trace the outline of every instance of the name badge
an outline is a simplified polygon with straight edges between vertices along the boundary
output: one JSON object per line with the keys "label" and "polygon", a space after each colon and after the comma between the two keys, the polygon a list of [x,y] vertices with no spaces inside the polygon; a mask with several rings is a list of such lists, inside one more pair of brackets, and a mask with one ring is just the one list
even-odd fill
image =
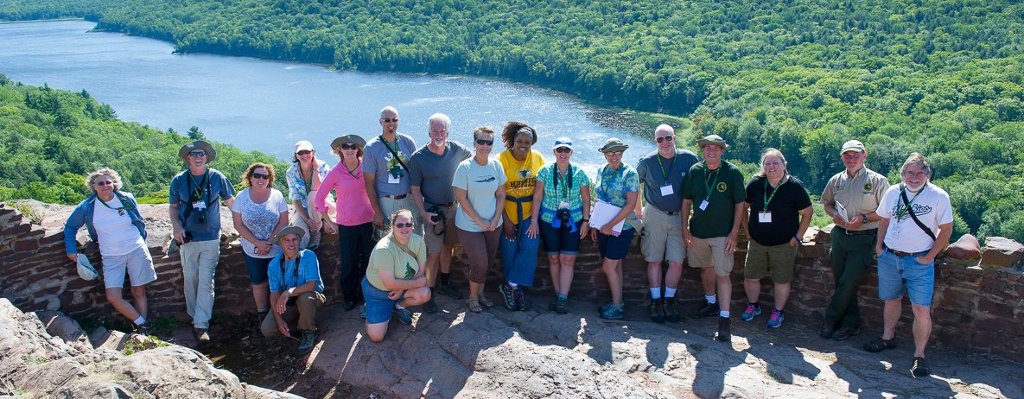
{"label": "name badge", "polygon": [[569,202],[565,201],[561,201],[559,205],[559,209],[568,209],[570,205]]}
{"label": "name badge", "polygon": [[709,202],[706,198],[699,206],[699,208],[701,211],[705,211],[709,204]]}
{"label": "name badge", "polygon": [[194,210],[199,210],[199,211],[207,209],[206,208],[206,203],[202,201],[197,201],[192,203],[192,206]]}
{"label": "name badge", "polygon": [[671,195],[674,193],[673,187],[670,185],[665,185],[660,187],[660,191],[662,196],[666,196]]}
{"label": "name badge", "polygon": [[396,184],[400,183],[400,177],[397,177],[390,173],[388,173],[388,179],[387,183],[390,184]]}
{"label": "name badge", "polygon": [[771,223],[772,221],[772,216],[770,211],[763,211],[758,213],[759,222],[762,223]]}

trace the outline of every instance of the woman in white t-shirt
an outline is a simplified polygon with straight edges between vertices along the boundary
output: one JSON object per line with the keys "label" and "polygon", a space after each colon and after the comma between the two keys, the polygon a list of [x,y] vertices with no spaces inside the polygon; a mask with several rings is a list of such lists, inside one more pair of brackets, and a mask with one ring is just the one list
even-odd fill
{"label": "woman in white t-shirt", "polygon": [[248,167],[242,176],[243,185],[247,187],[240,192],[231,206],[233,223],[240,236],[246,265],[249,273],[253,297],[261,320],[265,317],[269,309],[268,276],[268,266],[270,261],[281,252],[281,248],[272,242],[272,238],[283,228],[288,225],[289,216],[288,205],[282,193],[273,187],[275,175],[273,166],[268,164],[254,163]]}
{"label": "woman in white t-shirt", "polygon": [[461,162],[456,169],[452,184],[458,204],[455,220],[458,236],[470,263],[470,294],[468,304],[470,312],[482,312],[482,306],[492,307],[493,303],[483,295],[484,282],[490,265],[494,261],[499,243],[502,223],[502,212],[506,194],[504,186],[507,178],[500,163],[495,159],[488,158],[493,147],[495,136],[494,131],[487,127],[480,127],[473,131],[475,155]]}
{"label": "woman in white t-shirt", "polygon": [[[91,239],[98,243],[103,265],[103,275],[106,297],[117,312],[130,320],[138,333],[147,334],[146,317],[148,308],[145,290],[145,285],[156,279],[155,269],[146,242],[146,229],[135,199],[131,193],[119,191],[122,185],[118,172],[108,168],[101,168],[89,174],[84,183],[92,194],[75,208],[65,224],[64,235],[67,256],[74,262],[78,261],[76,234],[85,225]],[[134,306],[124,299],[122,293],[126,273],[129,277]]]}

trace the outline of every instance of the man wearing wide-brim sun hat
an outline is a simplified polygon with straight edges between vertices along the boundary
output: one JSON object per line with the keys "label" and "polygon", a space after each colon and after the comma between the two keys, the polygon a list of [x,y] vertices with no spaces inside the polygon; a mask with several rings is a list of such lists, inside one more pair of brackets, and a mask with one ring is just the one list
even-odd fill
{"label": "man wearing wide-brim sun hat", "polygon": [[720,135],[708,135],[697,140],[703,159],[691,167],[682,186],[682,217],[683,240],[688,250],[687,257],[690,267],[701,268],[701,278],[705,291],[705,299],[695,312],[693,317],[719,316],[718,341],[731,342],[730,316],[729,308],[732,286],[730,276],[734,263],[734,252],[737,246],[737,237],[746,197],[744,176],[737,167],[722,158],[729,146]]}
{"label": "man wearing wide-brim sun hat", "polygon": [[173,230],[173,239],[179,243],[184,280],[184,290],[187,312],[193,319],[194,333],[200,342],[209,342],[209,321],[212,315],[214,295],[214,275],[220,256],[220,201],[230,207],[234,198],[234,188],[221,172],[207,166],[216,158],[216,151],[209,142],[198,140],[183,145],[178,154],[187,163],[187,169],[172,178],[169,190],[169,212]]}
{"label": "man wearing wide-brim sun hat", "polygon": [[297,351],[300,356],[309,352],[315,343],[317,334],[316,316],[319,309],[326,301],[317,256],[311,250],[300,248],[301,238],[305,233],[305,229],[293,225],[283,228],[273,239],[282,249],[282,253],[272,259],[268,267],[268,283],[270,294],[271,311],[261,323],[261,332],[268,337],[279,335],[292,336],[290,326],[296,324],[301,333],[300,341]]}

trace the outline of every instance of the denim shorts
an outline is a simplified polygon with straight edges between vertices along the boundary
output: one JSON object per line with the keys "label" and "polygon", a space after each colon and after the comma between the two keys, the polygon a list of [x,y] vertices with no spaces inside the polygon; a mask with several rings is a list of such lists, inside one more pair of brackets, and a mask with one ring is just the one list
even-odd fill
{"label": "denim shorts", "polygon": [[635,233],[635,229],[628,229],[622,231],[618,236],[606,235],[599,232],[597,235],[598,239],[598,245],[601,256],[610,260],[620,260],[625,258],[631,245],[632,239]]}
{"label": "denim shorts", "polygon": [[388,298],[389,292],[375,287],[366,279],[364,278],[361,283],[362,290],[365,302],[366,318],[367,324],[375,324],[388,322],[391,318],[394,309],[395,303],[404,299],[404,293],[396,300],[392,300]]}
{"label": "denim shorts", "polygon": [[551,223],[539,220],[539,230],[544,248],[545,255],[556,255],[560,254],[571,255],[577,255],[581,241],[579,228],[583,224],[580,222],[576,222],[576,231],[570,232],[570,228],[554,228]]}
{"label": "denim shorts", "polygon": [[921,306],[930,307],[934,286],[934,260],[926,265],[919,264],[913,256],[899,257],[887,251],[883,251],[878,260],[878,287],[879,298],[883,300],[894,300],[901,297],[904,293],[908,293],[911,303]]}
{"label": "denim shorts", "polygon": [[250,278],[250,285],[256,285],[263,284],[268,282],[268,268],[270,261],[274,258],[255,258],[243,253],[246,265]]}

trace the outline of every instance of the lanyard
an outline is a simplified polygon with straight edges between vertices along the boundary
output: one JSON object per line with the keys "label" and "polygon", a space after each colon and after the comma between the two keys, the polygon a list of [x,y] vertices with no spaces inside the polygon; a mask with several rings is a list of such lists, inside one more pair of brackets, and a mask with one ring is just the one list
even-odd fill
{"label": "lanyard", "polygon": [[[911,198],[907,207],[904,207],[902,201],[897,201],[896,211],[897,221],[903,218],[903,216],[907,214],[917,197],[923,192],[924,188],[923,186],[922,189],[915,194],[913,198]],[[906,188],[905,184],[901,189],[901,195],[905,195]]]}
{"label": "lanyard", "polygon": [[705,170],[705,177],[707,197],[705,198],[709,199],[712,194],[712,188],[714,188],[717,182],[719,175],[719,171],[721,170],[721,166],[715,170],[715,177],[713,181],[709,184],[707,182],[707,178],[709,177],[709,173]]}
{"label": "lanyard", "polygon": [[[573,180],[573,172],[571,164],[567,166],[566,177],[565,175],[566,181],[562,186],[562,194],[561,198],[568,198],[568,190],[572,188]],[[556,194],[558,187],[559,173],[558,168],[556,163],[553,167],[554,179],[554,183]]]}
{"label": "lanyard", "polygon": [[764,182],[764,197],[763,210],[768,211],[769,204],[785,182],[781,180],[778,187],[775,187],[770,197],[767,192],[769,187],[768,177],[765,177]]}
{"label": "lanyard", "polygon": [[[112,207],[100,198],[97,196],[96,198],[106,207],[113,210],[117,211],[119,216],[123,216],[126,209],[135,209],[133,208],[129,208],[128,204],[123,200],[121,200],[121,206],[116,208]],[[114,196],[120,200],[120,196]]]}
{"label": "lanyard", "polygon": [[208,186],[209,184],[209,171],[208,167],[204,173],[203,178],[199,184],[193,187],[193,181],[191,172],[187,173],[188,178],[189,188],[193,190],[190,194],[192,195],[191,202],[199,201],[203,196],[201,187],[205,185]]}
{"label": "lanyard", "polygon": [[663,182],[667,184],[668,182],[668,170],[671,170],[672,167],[676,158],[676,155],[673,155],[667,171],[663,164],[662,158],[659,153],[657,157],[661,170],[663,173]]}

